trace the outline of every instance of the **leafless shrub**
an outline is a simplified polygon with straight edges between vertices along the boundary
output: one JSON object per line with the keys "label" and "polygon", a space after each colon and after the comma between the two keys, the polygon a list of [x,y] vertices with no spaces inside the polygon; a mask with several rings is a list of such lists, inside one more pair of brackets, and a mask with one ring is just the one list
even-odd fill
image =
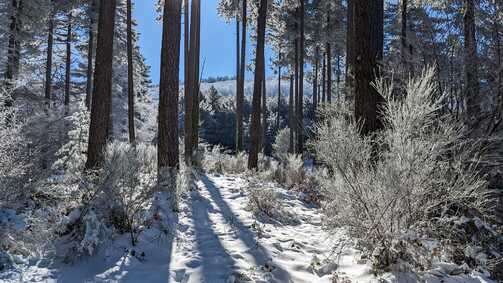
{"label": "leafless shrub", "polygon": [[287,161],[289,153],[289,149],[290,129],[288,128],[284,128],[286,129],[281,129],[276,136],[275,141],[273,145],[273,149],[274,155],[279,161],[279,162],[283,163]]}
{"label": "leafless shrub", "polygon": [[12,90],[8,90],[0,86],[0,205],[2,201],[8,202],[17,197],[23,186],[24,178],[29,162],[27,155],[27,149],[23,131],[22,130],[26,122],[21,117],[18,108],[12,104],[12,97],[11,99]]}
{"label": "leafless shrub", "polygon": [[278,215],[279,211],[281,210],[281,206],[275,191],[269,188],[254,188],[250,190],[248,198],[249,202],[247,208],[257,217],[261,217],[265,216],[271,218],[273,218]]}
{"label": "leafless shrub", "polygon": [[463,127],[448,116],[440,115],[438,111],[443,103],[443,96],[437,97],[433,80],[434,70],[428,69],[419,78],[410,80],[407,85],[405,97],[397,98],[394,94],[393,87],[381,80],[376,83],[376,87],[387,102],[383,107],[386,129],[372,137],[361,137],[359,123],[355,122],[347,112],[338,111],[343,107],[339,106],[333,107],[318,128],[318,138],[313,144],[319,159],[328,168],[329,176],[319,180],[325,190],[328,200],[325,206],[330,223],[348,227],[352,235],[360,238],[370,251],[380,248],[387,259],[393,259],[400,255],[392,252],[393,242],[399,240],[404,233],[418,230],[420,226],[435,227],[435,218],[473,213],[486,216],[490,209],[486,182],[477,169],[479,144],[472,141],[468,142],[462,139]]}
{"label": "leafless shrub", "polygon": [[203,164],[203,168],[209,172],[223,174],[223,173],[238,174],[243,173],[247,171],[247,157],[246,153],[242,152],[232,155],[228,152],[224,151],[222,147],[218,146],[213,146],[211,150],[206,151],[204,160]]}

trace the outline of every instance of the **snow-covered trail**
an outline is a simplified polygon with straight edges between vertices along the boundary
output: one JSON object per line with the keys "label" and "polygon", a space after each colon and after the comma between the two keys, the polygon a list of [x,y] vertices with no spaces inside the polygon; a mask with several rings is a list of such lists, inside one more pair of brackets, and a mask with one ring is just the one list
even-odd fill
{"label": "snow-covered trail", "polygon": [[[214,175],[205,175],[197,182],[198,190],[191,192],[190,199],[184,203],[181,209],[178,239],[173,248],[170,275],[171,282],[245,282],[251,280],[261,282],[330,282],[332,272],[336,270],[334,255],[329,253],[336,247],[344,248],[344,237],[331,237],[322,229],[320,213],[314,208],[307,206],[284,189],[275,188],[286,210],[296,221],[286,221],[270,223],[257,222],[246,209],[248,181],[240,177],[229,177]],[[347,249],[340,258],[338,272],[351,274],[351,279],[369,279],[369,270],[366,265],[356,265],[352,249]]]}

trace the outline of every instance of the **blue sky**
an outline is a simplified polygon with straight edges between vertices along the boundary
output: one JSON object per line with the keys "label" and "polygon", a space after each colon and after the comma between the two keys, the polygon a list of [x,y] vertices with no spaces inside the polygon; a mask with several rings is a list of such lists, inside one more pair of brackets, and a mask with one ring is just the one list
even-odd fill
{"label": "blue sky", "polygon": [[[229,24],[219,17],[217,13],[217,6],[218,0],[202,0],[201,31],[201,66],[205,61],[203,78],[221,76],[234,76],[236,71],[235,61],[236,53],[236,31],[235,22]],[[161,40],[162,34],[162,25],[156,21],[157,14],[154,6],[157,0],[137,0],[135,6],[134,16],[138,24],[138,29],[140,33],[140,48],[148,63],[152,68],[151,73],[153,83],[157,84],[159,80]],[[251,59],[252,53],[251,42],[247,41],[248,51],[247,62]],[[251,78],[252,74],[248,71],[247,78]],[[180,64],[181,72],[183,75],[183,64]],[[267,73],[269,75],[273,72],[268,69]],[[269,64],[269,57],[265,60]],[[183,36],[181,46],[183,47]],[[183,62],[183,56],[180,61]]]}

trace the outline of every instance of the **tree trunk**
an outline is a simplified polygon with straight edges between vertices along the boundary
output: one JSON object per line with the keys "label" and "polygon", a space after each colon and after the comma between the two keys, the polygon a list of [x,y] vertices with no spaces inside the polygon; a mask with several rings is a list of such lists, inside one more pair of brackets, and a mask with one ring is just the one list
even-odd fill
{"label": "tree trunk", "polygon": [[281,52],[280,50],[278,57],[279,55],[278,72],[278,92],[277,109],[276,124],[276,128],[279,132],[280,126],[280,119],[281,101],[281,67],[280,63],[281,59]]}
{"label": "tree trunk", "polygon": [[90,110],[91,104],[92,95],[93,77],[93,72],[94,40],[95,16],[96,4],[96,0],[92,0],[91,4],[91,8],[89,21],[88,36],[88,47],[87,70],[86,94],[85,103],[88,110]]}
{"label": "tree trunk", "polygon": [[[262,125],[261,129],[262,133],[262,149],[264,153],[267,151],[267,133],[268,129],[267,118],[268,113],[267,112],[267,100],[266,83],[265,68],[265,64],[264,65],[263,77],[262,82]],[[265,63],[265,58],[264,57],[264,61]]]}
{"label": "tree trunk", "polygon": [[289,139],[289,153],[294,153],[294,127],[295,123],[294,110],[294,74],[290,75],[290,82],[289,97],[288,118],[289,134],[290,138]]}
{"label": "tree trunk", "polygon": [[[502,58],[501,41],[500,32],[498,24],[495,20],[494,25],[494,31],[496,44],[495,45],[496,60],[498,68],[496,69],[497,85],[496,87],[497,91],[497,99],[499,99],[499,103],[496,107],[503,116],[503,65]],[[501,6],[497,6],[498,8]]]}
{"label": "tree trunk", "polygon": [[186,94],[188,94],[185,99],[185,161],[188,166],[192,165],[192,159],[197,140],[198,132],[197,128],[198,126],[199,89],[199,47],[198,47],[200,24],[200,0],[193,0],[191,4],[190,26],[188,47],[188,67],[186,81],[185,79]]}
{"label": "tree trunk", "polygon": [[[192,36],[190,45],[192,54],[194,62],[193,71],[194,69],[193,78],[193,92],[191,96],[193,100],[192,137],[192,143],[193,151],[197,151],[198,147],[199,139],[199,115],[200,107],[200,78],[199,80],[200,72],[200,16],[201,18],[200,9],[200,0],[192,0],[193,7],[192,12],[191,21],[191,36]],[[193,31],[194,35],[192,35]]]}
{"label": "tree trunk", "polygon": [[72,12],[69,12],[68,17],[67,29],[66,40],[66,57],[65,78],[65,89],[64,104],[67,108],[69,105],[70,98],[71,82],[71,52],[72,30],[72,20],[73,22]]}
{"label": "tree trunk", "polygon": [[185,36],[184,40],[186,48],[185,69],[185,78],[184,82],[185,92],[185,99],[184,132],[184,147],[185,161],[188,166],[190,166],[193,152],[192,141],[192,135],[193,101],[192,95],[193,93],[193,78],[192,80],[193,72],[193,61],[191,48],[193,43],[192,38],[192,24],[191,17],[193,17],[193,11],[192,9],[189,16],[189,11],[188,0],[186,0],[187,5],[186,6],[184,18],[185,18]]}
{"label": "tree trunk", "polygon": [[464,59],[465,73],[465,95],[467,111],[467,117],[472,120],[480,114],[479,87],[480,89],[478,70],[477,45],[475,31],[475,5],[474,0],[464,0],[464,39],[465,55]]}
{"label": "tree trunk", "polygon": [[8,57],[5,78],[8,84],[17,78],[19,69],[20,43],[19,39],[20,25],[20,12],[22,8],[22,0],[12,0],[11,4],[12,6],[12,13],[10,17],[9,30],[8,50],[7,57]]}
{"label": "tree trunk", "polygon": [[315,55],[313,83],[313,111],[316,118],[317,107],[318,105],[318,80],[319,60],[319,49],[317,46],[315,50]]}
{"label": "tree trunk", "polygon": [[299,15],[300,19],[300,29],[299,52],[299,89],[297,107],[298,126],[297,135],[297,153],[302,155],[304,148],[304,130],[303,113],[304,91],[304,64],[305,52],[304,48],[305,44],[305,27],[304,18],[305,14],[304,1],[306,0],[301,0],[300,3]]}
{"label": "tree trunk", "polygon": [[179,166],[179,149],[178,118],[179,114],[178,110],[179,92],[179,75],[181,27],[181,0],[175,0],[171,1],[165,1],[163,15],[163,28],[162,41],[159,103],[158,128],[158,173],[160,177],[164,177],[164,172],[172,170],[177,170]]}
{"label": "tree trunk", "polygon": [[378,74],[378,61],[382,59],[383,49],[383,0],[357,1],[351,0],[349,6],[352,11],[351,16],[348,20],[348,27],[351,32],[350,37],[353,41],[350,45],[352,46],[352,51],[348,60],[350,74],[349,75],[350,83],[355,101],[355,118],[362,123],[361,135],[368,135],[378,130],[383,128],[382,120],[379,114],[379,108],[383,101],[382,96],[370,85],[375,79]]}
{"label": "tree trunk", "polygon": [[408,62],[407,53],[408,52],[407,47],[407,10],[408,0],[402,0],[401,17],[401,48],[402,64],[405,70],[407,66]]}
{"label": "tree trunk", "polygon": [[322,98],[321,100],[323,104],[326,103],[326,66],[326,53],[323,54],[322,71]]}
{"label": "tree trunk", "polygon": [[254,85],[254,89],[252,101],[251,137],[251,148],[248,161],[248,169],[256,169],[258,166],[258,160],[260,133],[261,91],[262,83],[264,67],[265,31],[267,15],[267,8],[268,0],[260,0],[260,4],[257,21],[257,42],[255,64]]}
{"label": "tree trunk", "polygon": [[239,84],[236,95],[236,152],[243,151],[244,136],[243,131],[244,91],[245,70],[246,64],[246,52],[247,24],[247,0],[243,0],[242,15],[241,22],[242,26],[241,47],[240,57],[241,61],[239,65],[240,69],[239,76],[238,80]]}
{"label": "tree trunk", "polygon": [[135,144],[135,138],[136,140],[135,131],[135,122],[134,118],[135,110],[134,101],[135,103],[134,84],[133,61],[133,45],[132,22],[132,5],[131,0],[127,0],[127,17],[126,21],[127,29],[127,46],[128,68],[128,121],[129,137],[129,141],[131,144]]}
{"label": "tree trunk", "polygon": [[327,102],[329,105],[332,101],[332,74],[331,47],[330,42],[326,44],[327,53],[327,57],[326,74],[327,81],[326,90],[326,96]]}
{"label": "tree trunk", "polygon": [[352,67],[350,64],[350,59],[354,57],[354,52],[352,44],[353,44],[354,40],[351,36],[355,33],[354,29],[353,16],[354,4],[353,6],[355,0],[347,0],[347,18],[346,41],[346,49],[345,84],[345,101],[351,104],[354,102],[354,85],[353,87],[354,78],[350,77],[353,75]]}
{"label": "tree trunk", "polygon": [[[327,94],[327,102],[329,105],[332,101],[332,59],[331,46],[330,42],[327,41],[326,45],[327,59],[327,90],[326,88]],[[331,20],[330,15],[329,13],[327,16],[327,34],[328,32],[328,28],[330,25]]]}
{"label": "tree trunk", "polygon": [[[240,30],[239,11],[237,11],[236,14],[236,92],[235,90],[236,96],[236,100],[235,102],[236,112],[238,107],[238,102],[237,95],[239,91],[240,83],[240,62],[241,58],[240,53],[240,35],[241,31]],[[236,130],[234,132],[234,136],[236,154],[238,152],[237,141],[237,130]],[[236,126],[237,124],[237,118],[236,120]],[[236,128],[237,129],[237,125]]]}
{"label": "tree trunk", "polygon": [[53,13],[51,10],[51,13],[49,17],[48,27],[47,56],[46,64],[45,83],[45,95],[46,103],[49,107],[50,105],[51,96],[52,90],[52,65],[53,60],[54,28],[54,22]]}
{"label": "tree trunk", "polygon": [[[297,153],[297,145],[298,141],[296,137],[297,137],[299,128],[298,126],[299,124],[298,119],[301,119],[298,115],[298,111],[299,93],[299,40],[297,37],[294,41],[295,47],[294,55],[295,59],[294,67],[295,91],[293,102],[293,107],[294,115],[292,116],[294,121],[292,130],[294,134],[294,153]],[[295,26],[296,36],[298,31],[298,26],[296,22]],[[296,10],[295,15],[298,16],[298,10]]]}
{"label": "tree trunk", "polygon": [[190,165],[190,160],[192,156],[192,118],[193,100],[191,96],[193,91],[191,89],[192,85],[192,81],[191,76],[193,72],[191,69],[192,67],[192,61],[190,55],[190,19],[189,2],[188,0],[184,0],[184,109],[185,113],[184,118],[184,158],[187,165]]}
{"label": "tree trunk", "polygon": [[100,4],[99,15],[98,35],[96,61],[96,68],[94,74],[94,83],[92,99],[91,116],[91,123],[89,133],[88,156],[86,164],[87,169],[95,168],[101,165],[103,161],[103,155],[110,132],[112,93],[112,83],[113,49],[115,18],[116,0],[102,0]]}
{"label": "tree trunk", "polygon": [[337,67],[336,78],[337,90],[336,88],[337,98],[340,99],[341,99],[340,94],[341,88],[340,90],[341,75],[340,60],[341,56],[339,55],[337,55]]}

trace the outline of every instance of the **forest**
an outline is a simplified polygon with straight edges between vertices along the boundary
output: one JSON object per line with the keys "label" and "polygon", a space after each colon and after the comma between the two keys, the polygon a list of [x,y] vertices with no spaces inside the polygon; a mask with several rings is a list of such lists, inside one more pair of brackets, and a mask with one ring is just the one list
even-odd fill
{"label": "forest", "polygon": [[[362,282],[503,282],[503,0],[29,0],[0,0],[0,282],[196,282],[221,283],[258,282],[316,282],[339,283]],[[216,50],[214,56],[231,60],[233,67],[224,75],[212,73],[202,55],[208,48],[204,35],[208,13],[216,13],[229,29],[210,40],[217,42],[231,36],[231,54]],[[159,38],[161,45],[154,56],[160,81],[153,77],[151,50],[142,49],[141,38]],[[149,20],[160,26],[161,33],[140,29],[138,9],[153,11]],[[213,2],[216,12],[204,8]]]}

